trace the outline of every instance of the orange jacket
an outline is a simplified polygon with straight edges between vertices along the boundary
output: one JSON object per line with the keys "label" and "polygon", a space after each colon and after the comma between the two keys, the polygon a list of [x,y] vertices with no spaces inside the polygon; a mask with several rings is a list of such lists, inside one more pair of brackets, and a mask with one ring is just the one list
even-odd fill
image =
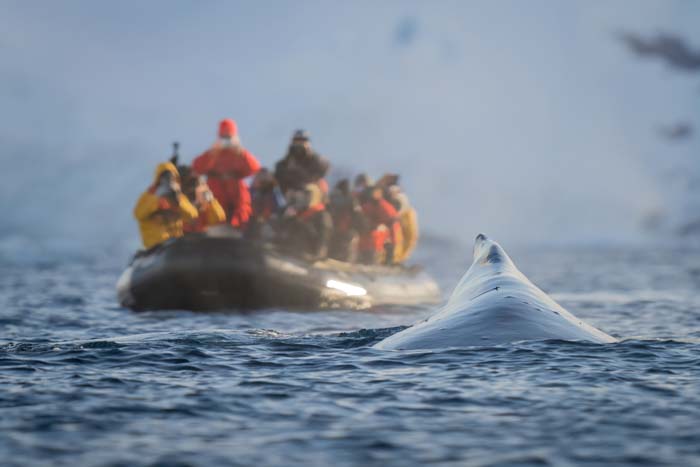
{"label": "orange jacket", "polygon": [[244,179],[254,174],[260,170],[260,164],[250,152],[238,145],[228,146],[216,145],[193,160],[192,168],[196,175],[204,175],[208,177],[207,182],[214,196],[221,205],[227,218],[234,227],[240,227],[246,224],[252,212],[250,193]]}
{"label": "orange jacket", "polygon": [[395,242],[400,234],[400,226],[398,222],[398,214],[396,210],[389,202],[384,199],[381,199],[362,203],[362,209],[369,223],[369,231],[360,236],[359,249],[365,251],[371,250],[382,251],[384,247],[384,242]]}
{"label": "orange jacket", "polygon": [[315,215],[320,212],[325,211],[325,205],[321,203],[317,203],[309,207],[304,211],[298,214],[299,218],[304,221],[308,221]]}

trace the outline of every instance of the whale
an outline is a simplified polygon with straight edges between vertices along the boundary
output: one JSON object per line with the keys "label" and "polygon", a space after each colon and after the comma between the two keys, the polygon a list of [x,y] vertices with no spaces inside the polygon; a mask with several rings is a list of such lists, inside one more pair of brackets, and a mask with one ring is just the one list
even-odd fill
{"label": "whale", "polygon": [[473,262],[444,306],[425,320],[388,337],[374,345],[375,349],[390,350],[403,350],[502,345],[518,341],[551,340],[582,341],[597,343],[614,343],[617,339],[584,322],[565,309],[529,280],[515,265],[503,248],[484,234],[479,234],[476,238],[473,250]]}

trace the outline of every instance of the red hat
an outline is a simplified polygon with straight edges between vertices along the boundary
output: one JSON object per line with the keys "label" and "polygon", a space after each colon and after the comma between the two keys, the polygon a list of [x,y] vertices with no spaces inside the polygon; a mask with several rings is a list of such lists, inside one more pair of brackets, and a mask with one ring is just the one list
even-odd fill
{"label": "red hat", "polygon": [[233,137],[237,135],[237,126],[235,121],[231,119],[225,119],[220,122],[219,127],[219,137]]}

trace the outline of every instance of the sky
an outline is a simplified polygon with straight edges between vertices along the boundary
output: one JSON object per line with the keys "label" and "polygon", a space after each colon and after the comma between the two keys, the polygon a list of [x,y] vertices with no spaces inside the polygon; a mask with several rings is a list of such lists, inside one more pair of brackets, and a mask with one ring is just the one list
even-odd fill
{"label": "sky", "polygon": [[459,239],[472,238],[480,231],[507,242],[632,242],[645,235],[639,224],[651,213],[662,212],[673,218],[700,213],[700,202],[687,198],[687,185],[700,180],[699,139],[671,144],[658,136],[658,127],[682,120],[700,123],[700,76],[675,72],[661,62],[638,59],[615,36],[620,30],[650,35],[659,31],[676,32],[700,48],[700,3],[686,0],[572,1],[416,1],[296,2],[170,1],[0,1],[0,158],[5,174],[0,193],[5,220],[0,226],[0,251],[96,248],[132,250],[139,246],[138,231],[131,212],[137,197],[149,185],[155,165],[169,157],[171,141],[180,141],[182,156],[190,160],[212,144],[220,118],[237,119],[243,144],[268,167],[281,157],[295,128],[307,128],[316,149],[330,159],[337,174],[397,172],[420,217],[423,231]]}

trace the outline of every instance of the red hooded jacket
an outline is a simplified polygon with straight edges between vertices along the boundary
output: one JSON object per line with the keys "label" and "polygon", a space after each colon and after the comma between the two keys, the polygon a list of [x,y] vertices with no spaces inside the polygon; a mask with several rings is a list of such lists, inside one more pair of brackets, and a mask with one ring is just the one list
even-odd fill
{"label": "red hooded jacket", "polygon": [[193,160],[192,169],[198,175],[207,175],[207,181],[214,197],[218,200],[225,212],[227,218],[234,227],[241,227],[247,223],[252,211],[250,194],[244,179],[254,174],[260,170],[260,165],[256,158],[249,151],[238,145],[232,146],[215,146]]}

